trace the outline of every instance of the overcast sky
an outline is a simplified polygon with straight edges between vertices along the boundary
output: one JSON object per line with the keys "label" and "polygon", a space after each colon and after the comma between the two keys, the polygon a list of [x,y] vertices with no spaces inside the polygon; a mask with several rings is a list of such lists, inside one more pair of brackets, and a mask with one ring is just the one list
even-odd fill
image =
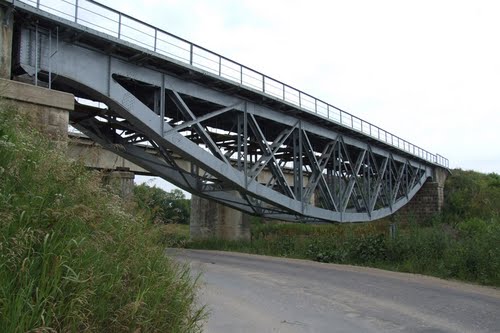
{"label": "overcast sky", "polygon": [[450,159],[450,166],[486,172],[500,172],[500,1],[467,0],[417,1],[336,1],[216,0],[208,1],[186,0],[109,0],[101,2],[246,65],[350,112],[431,152],[440,154]]}

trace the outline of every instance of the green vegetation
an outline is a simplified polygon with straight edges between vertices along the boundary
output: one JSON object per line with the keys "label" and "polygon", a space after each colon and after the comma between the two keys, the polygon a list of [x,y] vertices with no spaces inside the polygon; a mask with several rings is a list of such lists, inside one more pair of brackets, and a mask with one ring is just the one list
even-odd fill
{"label": "green vegetation", "polygon": [[[243,241],[233,242],[217,240],[210,240],[191,242],[178,240],[177,243],[192,248],[214,249],[299,258],[335,263],[363,265],[393,270],[425,274],[486,284],[500,286],[500,176],[496,174],[484,174],[456,169],[448,179],[445,189],[445,205],[443,213],[428,221],[411,221],[387,219],[366,224],[330,225],[315,225],[253,222],[251,241]],[[397,232],[391,236],[389,230],[394,222]]]}
{"label": "green vegetation", "polygon": [[134,195],[139,207],[150,214],[149,218],[159,224],[172,224],[176,223],[183,224],[189,224],[190,208],[190,200],[185,198],[184,193],[178,189],[174,189],[169,192],[167,192],[155,186],[151,187],[146,184],[142,184],[134,186]]}
{"label": "green vegetation", "polygon": [[100,174],[87,171],[81,166],[67,161],[61,152],[50,148],[50,143],[35,133],[17,112],[3,103],[0,107],[0,332],[199,332],[205,311],[196,305],[196,282],[192,280],[188,269],[169,260],[164,254],[163,235],[158,226],[143,218],[134,207],[125,209],[120,199],[102,186]]}
{"label": "green vegetation", "polygon": [[445,188],[445,205],[444,218],[448,223],[455,224],[468,219],[478,218],[487,221],[500,218],[500,175],[494,173],[488,174],[484,174],[473,171],[465,171],[460,169],[452,170],[452,176],[448,177]]}

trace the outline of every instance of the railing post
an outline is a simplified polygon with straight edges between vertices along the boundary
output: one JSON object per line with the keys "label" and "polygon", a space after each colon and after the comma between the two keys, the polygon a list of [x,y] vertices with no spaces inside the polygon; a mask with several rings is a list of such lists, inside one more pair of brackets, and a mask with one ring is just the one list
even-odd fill
{"label": "railing post", "polygon": [[40,0],[37,0],[36,7],[38,10],[40,7]]}
{"label": "railing post", "polygon": [[193,65],[193,44],[190,44],[190,65]]}
{"label": "railing post", "polygon": [[219,76],[223,75],[222,74],[222,66],[221,64],[222,58],[223,57],[219,56]]}
{"label": "railing post", "polygon": [[79,0],[75,0],[75,12],[74,16],[75,14],[74,22],[77,23],[78,17],[78,6]]}
{"label": "railing post", "polygon": [[158,51],[157,50],[157,41],[158,29],[155,28],[154,43],[154,52]]}
{"label": "railing post", "polygon": [[317,114],[318,113],[317,106],[317,99],[315,99],[315,113]]}
{"label": "railing post", "polygon": [[283,88],[283,101],[286,101],[285,86],[286,88],[285,84],[282,84]]}
{"label": "railing post", "polygon": [[265,92],[265,77],[266,76],[262,75],[262,90],[264,94]]}
{"label": "railing post", "polygon": [[122,38],[121,37],[121,31],[122,19],[122,15],[123,14],[119,13],[118,26],[118,39]]}
{"label": "railing post", "polygon": [[49,48],[48,67],[49,67],[48,74],[48,88],[49,90],[52,89],[52,30],[49,30]]}
{"label": "railing post", "polygon": [[38,60],[39,56],[38,51],[39,53],[39,47],[38,42],[39,44],[39,39],[38,24],[36,24],[35,31],[35,86],[38,86],[38,68],[39,64]]}
{"label": "railing post", "polygon": [[299,94],[299,107],[303,107],[301,105],[301,92],[299,91],[298,90]]}

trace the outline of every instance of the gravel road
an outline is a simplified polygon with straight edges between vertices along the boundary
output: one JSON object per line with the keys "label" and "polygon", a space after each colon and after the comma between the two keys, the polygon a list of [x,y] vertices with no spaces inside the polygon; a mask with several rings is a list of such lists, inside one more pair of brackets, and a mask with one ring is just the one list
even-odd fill
{"label": "gravel road", "polygon": [[205,333],[264,332],[397,332],[500,332],[500,290],[412,274],[398,273],[369,268],[320,263],[300,260],[213,251],[183,250],[169,250],[170,254],[191,266],[193,274],[202,273],[201,280],[200,302],[207,304],[211,314],[205,328]]}

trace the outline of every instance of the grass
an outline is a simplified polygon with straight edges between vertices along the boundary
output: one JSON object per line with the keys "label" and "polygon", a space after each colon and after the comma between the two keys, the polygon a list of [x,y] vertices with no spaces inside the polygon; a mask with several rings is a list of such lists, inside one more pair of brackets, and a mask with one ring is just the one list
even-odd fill
{"label": "grass", "polygon": [[146,220],[134,208],[126,208],[121,199],[102,186],[100,174],[85,170],[83,166],[70,162],[42,136],[36,133],[14,108],[1,101],[0,110],[0,332],[199,332],[205,315],[204,308],[196,305],[196,281],[191,278],[189,270],[168,259],[164,254],[164,234],[160,228]]}

